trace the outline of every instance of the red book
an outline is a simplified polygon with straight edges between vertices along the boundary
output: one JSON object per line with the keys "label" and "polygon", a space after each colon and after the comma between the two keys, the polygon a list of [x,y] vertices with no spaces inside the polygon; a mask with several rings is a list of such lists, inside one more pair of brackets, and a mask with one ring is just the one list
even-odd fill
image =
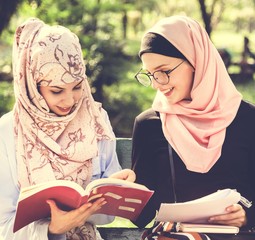
{"label": "red book", "polygon": [[105,178],[99,179],[93,181],[87,185],[85,190],[81,186],[74,182],[66,180],[56,180],[47,182],[21,189],[18,203],[13,231],[15,232],[32,222],[41,219],[50,217],[50,208],[46,201],[48,199],[53,199],[61,210],[68,211],[78,208],[83,204],[94,200],[100,197],[104,197],[107,202],[97,213],[107,214],[108,215],[117,216],[132,220],[136,219],[154,192],[143,185],[113,178]]}

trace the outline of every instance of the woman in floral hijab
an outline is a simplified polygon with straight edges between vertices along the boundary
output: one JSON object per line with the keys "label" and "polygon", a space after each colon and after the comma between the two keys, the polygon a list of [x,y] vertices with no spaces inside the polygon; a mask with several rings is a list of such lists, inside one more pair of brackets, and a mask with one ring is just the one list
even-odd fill
{"label": "woman in floral hijab", "polygon": [[[31,224],[13,235],[7,229],[11,226],[14,213],[10,213],[9,207],[15,212],[15,206],[20,188],[29,186],[43,182],[58,179],[73,180],[85,188],[92,178],[107,177],[120,170],[115,151],[115,138],[106,112],[101,108],[101,104],[94,101],[87,81],[80,43],[76,35],[66,28],[59,26],[50,26],[38,19],[29,19],[17,28],[13,49],[13,65],[14,85],[16,102],[13,111],[8,114],[9,121],[5,115],[0,123],[1,138],[8,127],[4,124],[13,124],[10,132],[12,136],[4,139],[13,139],[12,151],[9,151],[10,145],[4,141],[0,149],[7,148],[0,156],[1,162],[5,159],[4,165],[9,162],[10,175],[8,179],[4,176],[0,179],[5,182],[11,180],[13,185],[7,196],[12,198],[13,205],[0,210],[2,227],[2,236],[7,239],[67,239],[94,239],[100,239],[93,224],[86,222],[89,216],[99,209],[106,202],[102,198],[93,203],[86,204],[77,210],[69,212],[60,211],[53,200],[48,201],[52,215],[51,220],[38,221]],[[134,173],[128,169],[115,173],[115,177],[133,181]],[[6,194],[4,190],[0,192],[3,200],[7,202]],[[13,151],[11,161],[8,153]],[[11,223],[5,223],[11,218]],[[11,196],[12,190],[15,195]]]}

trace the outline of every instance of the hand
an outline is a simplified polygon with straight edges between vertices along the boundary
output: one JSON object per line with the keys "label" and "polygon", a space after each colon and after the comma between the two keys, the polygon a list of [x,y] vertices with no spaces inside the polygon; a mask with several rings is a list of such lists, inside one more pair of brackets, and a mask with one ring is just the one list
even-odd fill
{"label": "hand", "polygon": [[74,210],[68,211],[70,212],[63,211],[57,207],[55,201],[51,200],[47,200],[48,205],[49,204],[51,211],[51,221],[48,228],[49,233],[54,234],[63,234],[76,227],[82,226],[85,223],[89,216],[93,214],[103,206],[106,202],[104,198],[100,198],[95,201],[96,202],[91,203],[87,203],[83,205],[79,208]]}
{"label": "hand", "polygon": [[228,213],[211,217],[209,220],[210,223],[227,225],[239,227],[245,226],[247,222],[246,213],[245,211],[240,204],[233,204],[233,205],[229,207],[226,209]]}
{"label": "hand", "polygon": [[109,176],[110,178],[114,178],[126,180],[132,182],[134,182],[136,178],[136,176],[135,172],[130,169],[124,169],[122,170],[117,172]]}

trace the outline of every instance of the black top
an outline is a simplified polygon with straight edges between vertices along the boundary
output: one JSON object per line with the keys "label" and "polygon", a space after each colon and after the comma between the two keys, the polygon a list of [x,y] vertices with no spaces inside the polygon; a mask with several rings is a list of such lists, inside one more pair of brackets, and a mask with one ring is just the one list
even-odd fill
{"label": "black top", "polygon": [[[236,117],[226,131],[226,137],[222,149],[222,153],[220,157],[213,167],[206,173],[198,173],[187,170],[183,162],[173,148],[173,153],[176,183],[175,185],[177,200],[179,202],[192,200],[225,188],[237,189],[241,195],[254,203],[250,209],[244,207],[248,220],[246,228],[255,226],[255,130],[255,106],[243,101],[242,101]],[[168,153],[168,143],[163,134],[159,114],[151,109],[149,109],[138,116],[135,121],[133,136],[132,164],[137,176],[136,182],[143,184],[155,191],[153,196],[135,223],[139,227],[144,227],[154,218],[155,212],[159,207],[161,203],[167,203],[174,202],[170,163]],[[190,154],[193,154],[191,149]]]}

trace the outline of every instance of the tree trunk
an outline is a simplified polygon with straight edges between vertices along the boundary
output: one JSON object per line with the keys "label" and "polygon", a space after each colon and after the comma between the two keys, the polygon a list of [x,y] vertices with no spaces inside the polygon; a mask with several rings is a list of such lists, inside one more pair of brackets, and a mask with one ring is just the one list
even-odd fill
{"label": "tree trunk", "polygon": [[2,3],[0,5],[0,14],[1,18],[0,25],[0,36],[2,32],[6,27],[7,27],[13,14],[16,12],[17,6],[23,1],[21,0],[10,0],[6,1],[2,0]]}
{"label": "tree trunk", "polygon": [[202,16],[204,22],[205,28],[209,36],[211,35],[212,30],[211,21],[211,17],[212,17],[210,13],[207,13],[205,2],[205,0],[199,0],[200,7]]}

